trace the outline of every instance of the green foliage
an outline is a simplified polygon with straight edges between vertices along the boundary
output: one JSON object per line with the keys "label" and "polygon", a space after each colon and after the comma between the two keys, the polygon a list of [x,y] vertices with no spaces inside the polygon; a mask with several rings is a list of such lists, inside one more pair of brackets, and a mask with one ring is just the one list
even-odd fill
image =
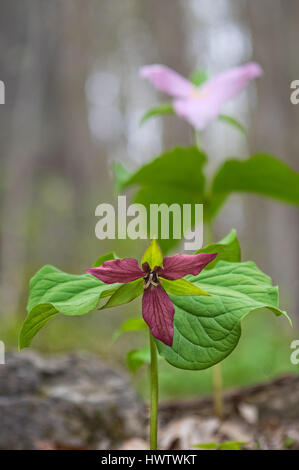
{"label": "green foliage", "polygon": [[186,148],[178,147],[164,153],[142,167],[130,177],[125,186],[139,185],[144,186],[150,186],[157,190],[159,186],[165,185],[172,191],[181,189],[187,192],[194,191],[198,194],[203,194],[205,178],[202,172],[202,168],[206,161],[206,155],[194,146]]}
{"label": "green foliage", "polygon": [[105,305],[102,306],[101,309],[104,309],[117,306],[128,303],[135,299],[137,297],[143,294],[144,290],[144,283],[143,279],[138,279],[131,282],[123,284],[115,291]]}
{"label": "green foliage", "polygon": [[194,445],[193,447],[198,448],[205,450],[213,450],[211,449],[220,450],[242,450],[243,446],[247,444],[246,442],[238,441],[225,441],[223,442],[213,442],[201,444]]}
{"label": "green foliage", "polygon": [[161,267],[163,264],[163,257],[161,249],[159,245],[158,244],[156,239],[153,239],[151,243],[146,250],[143,256],[142,261],[142,265],[147,262],[149,266],[152,270],[156,267]]}
{"label": "green foliage", "polygon": [[224,114],[220,114],[218,117],[219,120],[224,122],[234,127],[240,132],[244,135],[246,135],[246,130],[245,128],[239,121],[232,117],[228,115]]}
{"label": "green foliage", "polygon": [[105,261],[118,259],[118,256],[114,253],[116,252],[110,252],[106,254],[101,256],[97,259],[93,265],[93,267],[98,267],[102,265]]}
{"label": "green foliage", "polygon": [[201,86],[204,83],[209,79],[209,75],[207,71],[204,69],[199,68],[194,70],[190,77],[190,81],[197,87]]}
{"label": "green foliage", "polygon": [[134,373],[142,366],[146,363],[149,364],[150,362],[150,351],[149,347],[144,347],[146,348],[136,349],[132,350],[128,353],[126,358],[127,364],[131,372]]}
{"label": "green foliage", "polygon": [[113,335],[113,341],[115,341],[118,337],[124,333],[142,330],[147,328],[146,324],[142,318],[130,318],[126,320],[125,320],[119,329],[116,330]]}
{"label": "green foliage", "polygon": [[114,162],[112,167],[114,176],[114,184],[116,193],[118,193],[122,191],[126,183],[129,179],[131,176],[131,174],[129,170],[127,170],[121,162]]}
{"label": "green foliage", "polygon": [[216,259],[207,265],[205,269],[212,269],[218,262],[222,260],[232,262],[241,262],[241,251],[239,242],[236,234],[236,230],[232,229],[228,235],[227,235],[221,240],[217,243],[212,243],[201,249],[196,252],[199,253],[218,253]]}
{"label": "green foliage", "polygon": [[176,367],[193,370],[198,370],[208,368],[221,361],[231,353],[238,343],[241,333],[241,320],[252,311],[264,307],[268,308],[277,315],[286,314],[278,308],[278,289],[272,286],[271,279],[259,270],[253,262],[233,263],[221,261],[211,270],[204,270],[197,276],[187,276],[188,280],[206,290],[212,296],[184,297],[169,295],[175,307],[174,326],[174,339],[172,348],[156,340],[159,352],[170,364]]}
{"label": "green foliage", "polygon": [[[127,174],[127,178],[120,183],[118,178],[117,184],[122,190],[130,186],[138,186],[134,198],[135,202],[143,204],[149,209],[150,204],[165,204],[169,206],[176,203],[182,208],[183,204],[204,204],[204,221],[211,221],[217,214],[219,210],[231,193],[238,192],[253,193],[272,198],[295,205],[299,205],[299,173],[292,169],[282,161],[272,156],[264,154],[253,155],[248,160],[227,160],[220,167],[213,178],[210,188],[206,190],[205,177],[203,169],[207,159],[205,154],[195,147],[183,148],[178,147],[161,155],[142,167],[133,174]],[[169,240],[158,239],[162,248],[165,253],[178,242],[170,231]],[[221,115],[221,118],[233,124],[233,118]]]}
{"label": "green foliage", "polygon": [[209,294],[204,291],[199,287],[194,284],[193,284],[185,279],[172,280],[168,280],[161,277],[160,281],[164,289],[170,294],[184,296],[189,296],[204,295],[208,296]]}
{"label": "green foliage", "polygon": [[112,284],[108,285],[104,283],[90,274],[76,275],[68,274],[52,266],[48,265],[40,269],[30,281],[30,294],[27,308],[28,314],[25,320],[19,336],[19,348],[21,349],[30,345],[32,339],[45,324],[58,313],[71,316],[76,315],[83,315],[97,308],[101,298],[108,292],[111,294],[120,284]]}
{"label": "green foliage", "polygon": [[227,160],[219,169],[214,178],[212,185],[212,196],[214,207],[213,216],[224,201],[227,195],[233,192],[245,192],[254,193],[273,198],[299,206],[299,173],[292,169],[282,161],[269,155],[263,154],[257,154],[244,161],[238,160]]}
{"label": "green foliage", "polygon": [[163,115],[167,115],[174,114],[174,110],[173,106],[171,102],[165,102],[151,108],[143,115],[140,121],[140,125],[144,124],[147,120],[154,117],[158,117]]}
{"label": "green foliage", "polygon": [[[150,204],[166,204],[169,206],[174,203],[178,204],[182,208],[184,204],[193,204],[203,202],[205,182],[205,178],[203,172],[203,166],[206,161],[206,157],[204,153],[200,151],[195,147],[185,148],[178,147],[163,154],[147,164],[143,166],[127,180],[123,187],[139,186],[134,198],[134,202],[144,204],[147,209],[149,228]],[[163,251],[166,252],[179,241],[172,239],[172,233],[170,229],[169,240],[159,239],[159,243]],[[182,222],[182,231],[183,229],[183,220]]]}

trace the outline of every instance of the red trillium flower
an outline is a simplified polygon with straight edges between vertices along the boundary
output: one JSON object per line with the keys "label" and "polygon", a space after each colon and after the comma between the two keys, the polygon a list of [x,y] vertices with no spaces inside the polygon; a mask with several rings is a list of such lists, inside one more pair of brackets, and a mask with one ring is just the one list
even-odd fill
{"label": "red trillium flower", "polygon": [[104,307],[116,306],[130,301],[143,293],[142,302],[142,316],[149,327],[153,336],[167,345],[172,347],[174,331],[173,322],[175,310],[172,302],[167,293],[177,295],[210,295],[197,286],[182,278],[188,274],[198,275],[206,265],[215,259],[217,253],[208,254],[204,253],[189,255],[178,254],[163,258],[158,242],[154,239],[143,256],[141,270],[136,259],[132,258],[117,259],[106,261],[99,267],[86,270],[106,284],[120,283],[125,284],[117,289]]}

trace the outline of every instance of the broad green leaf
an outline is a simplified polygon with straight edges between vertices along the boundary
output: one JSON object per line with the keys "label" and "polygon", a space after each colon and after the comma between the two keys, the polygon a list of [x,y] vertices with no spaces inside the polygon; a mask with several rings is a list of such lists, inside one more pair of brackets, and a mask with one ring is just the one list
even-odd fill
{"label": "broad green leaf", "polygon": [[95,309],[106,292],[116,288],[120,284],[115,284],[107,285],[95,277],[89,274],[77,275],[68,274],[52,266],[48,265],[40,269],[30,281],[30,294],[27,308],[28,313],[21,330],[19,338],[19,348],[21,349],[30,345],[32,339],[47,321],[59,313],[70,316],[75,315],[83,315]]}
{"label": "broad green leaf", "polygon": [[171,102],[165,102],[167,103],[162,103],[149,109],[142,117],[140,121],[140,125],[141,125],[151,118],[160,116],[165,115],[174,114],[174,110],[173,106]]}
{"label": "broad green leaf", "polygon": [[156,340],[159,352],[173,366],[184,369],[197,370],[208,368],[221,361],[231,353],[238,343],[241,333],[241,320],[251,311],[265,307],[273,311],[276,315],[287,314],[278,308],[278,288],[272,286],[271,279],[261,271],[257,267],[253,262],[233,263],[220,261],[212,270],[204,270],[197,276],[187,276],[188,280],[208,292],[212,296],[184,297],[169,295],[175,307],[174,326],[174,339],[172,348]]}
{"label": "broad green leaf", "polygon": [[118,162],[114,162],[113,164],[114,184],[115,190],[117,194],[121,192],[123,189],[125,185],[130,178],[132,174],[131,172],[124,167],[122,163]]}
{"label": "broad green leaf", "polygon": [[113,341],[114,341],[122,334],[126,332],[130,332],[142,330],[147,328],[146,324],[142,318],[131,318],[124,321],[120,328],[115,331],[113,335]]}
{"label": "broad green leaf", "polygon": [[150,351],[149,347],[144,347],[146,348],[131,350],[127,355],[126,360],[129,368],[132,373],[134,373],[142,366],[146,363],[149,364],[150,362]]}
{"label": "broad green leaf", "polygon": [[195,253],[218,253],[214,261],[208,264],[205,269],[211,269],[221,260],[233,262],[241,262],[241,251],[235,228],[234,230],[233,228],[230,233],[223,238],[223,239],[216,243],[212,243],[201,249]]}
{"label": "broad green leaf", "polygon": [[222,114],[221,113],[218,117],[219,120],[224,122],[234,127],[238,130],[243,134],[246,135],[246,130],[244,126],[238,121],[234,118],[228,115]]}
{"label": "broad green leaf", "polygon": [[[200,151],[195,147],[188,148],[176,148],[163,154],[147,164],[141,167],[127,182],[124,186],[137,186],[137,191],[134,197],[134,202],[140,203],[145,205],[147,209],[149,228],[150,204],[165,205],[169,207],[173,204],[177,204],[182,211],[184,204],[193,204],[203,203],[205,180],[203,172],[203,167],[206,161],[206,157],[204,153]],[[166,252],[179,241],[173,238],[172,225],[170,222],[169,239],[164,239],[158,238],[162,251]],[[159,234],[161,234],[161,220],[159,226]],[[183,221],[180,228],[183,230]],[[194,222],[194,217],[192,217],[192,225]]]}
{"label": "broad green leaf", "polygon": [[263,154],[257,154],[244,161],[238,160],[228,160],[222,165],[216,174],[212,186],[212,206],[214,206],[211,210],[214,216],[227,196],[233,192],[245,192],[254,193],[273,198],[299,206],[299,173],[294,170],[282,161],[269,155]]}
{"label": "broad green leaf", "polygon": [[160,185],[165,185],[173,189],[181,188],[187,191],[193,190],[198,194],[203,194],[205,179],[201,169],[206,162],[206,157],[204,153],[195,147],[181,148],[183,147],[177,147],[157,157],[150,162],[144,165],[131,176],[126,183],[125,186],[139,185],[152,186],[157,190]]}
{"label": "broad green leaf", "polygon": [[118,259],[118,256],[114,253],[116,252],[110,252],[106,254],[99,257],[93,265],[93,267],[98,267],[102,265],[105,261]]}
{"label": "broad green leaf", "polygon": [[160,281],[164,289],[170,294],[184,296],[193,296],[202,295],[209,296],[210,294],[204,291],[199,287],[185,279],[172,280],[168,280],[160,277]]}
{"label": "broad green leaf", "polygon": [[199,68],[195,70],[194,70],[190,77],[190,81],[197,87],[201,86],[204,83],[209,79],[209,75],[207,71],[205,69],[201,69]]}
{"label": "broad green leaf", "polygon": [[161,249],[156,239],[153,239],[151,243],[146,250],[143,256],[142,261],[142,266],[144,263],[148,263],[149,267],[152,269],[156,268],[154,267],[159,267],[163,265],[163,257]]}
{"label": "broad green leaf", "polygon": [[144,279],[137,279],[137,280],[124,284],[123,284],[115,291],[106,304],[101,307],[101,309],[104,309],[113,307],[128,303],[135,299],[137,297],[143,294],[144,290]]}

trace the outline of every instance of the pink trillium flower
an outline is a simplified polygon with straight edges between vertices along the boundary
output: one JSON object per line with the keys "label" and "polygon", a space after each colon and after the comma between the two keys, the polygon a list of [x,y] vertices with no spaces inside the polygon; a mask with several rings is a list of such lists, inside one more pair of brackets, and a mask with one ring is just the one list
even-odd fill
{"label": "pink trillium flower", "polygon": [[176,114],[186,120],[198,130],[202,130],[213,120],[219,116],[222,105],[226,102],[234,98],[247,84],[252,79],[261,75],[262,71],[261,67],[255,61],[238,67],[232,68],[207,81],[198,87],[171,69],[163,65],[151,65],[142,67],[140,71],[141,76],[147,79],[159,90],[165,92],[174,97],[173,106]]}
{"label": "pink trillium flower", "polygon": [[[177,254],[172,256],[168,256],[163,259],[161,251],[155,239],[147,250],[142,260],[142,268],[140,268],[136,259],[132,258],[118,259],[106,261],[99,267],[91,268],[86,271],[98,278],[103,282],[107,284],[120,283],[127,284],[128,290],[132,286],[132,292],[136,291],[136,295],[130,294],[129,299],[125,301],[127,302],[140,295],[140,290],[136,283],[140,282],[143,293],[142,302],[142,314],[145,321],[149,327],[153,336],[167,345],[172,346],[174,333],[173,320],[175,311],[173,304],[166,291],[180,295],[209,295],[201,289],[188,281],[182,278],[188,274],[198,275],[206,265],[215,259],[217,253],[208,254],[204,253],[192,255],[183,255]],[[157,253],[153,255],[153,250]],[[113,305],[118,305],[114,301]],[[114,295],[118,296],[117,291]]]}

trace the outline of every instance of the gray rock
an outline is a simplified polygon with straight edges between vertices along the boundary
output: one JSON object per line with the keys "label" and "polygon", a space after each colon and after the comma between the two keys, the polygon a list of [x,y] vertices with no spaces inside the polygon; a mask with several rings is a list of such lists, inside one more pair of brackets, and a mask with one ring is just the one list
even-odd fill
{"label": "gray rock", "polygon": [[87,448],[114,447],[121,441],[136,436],[143,437],[145,428],[144,409],[126,378],[121,374],[92,356],[80,354],[46,358],[30,351],[20,353],[7,353],[6,358],[6,365],[0,365],[0,449],[33,449],[48,445],[60,448]]}

